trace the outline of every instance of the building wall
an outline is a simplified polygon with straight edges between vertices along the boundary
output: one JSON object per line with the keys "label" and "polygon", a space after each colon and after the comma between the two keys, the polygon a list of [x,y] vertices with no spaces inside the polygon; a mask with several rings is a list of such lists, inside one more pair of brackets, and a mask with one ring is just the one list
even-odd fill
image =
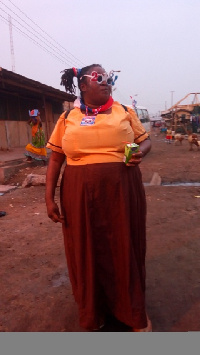
{"label": "building wall", "polygon": [[9,148],[7,146],[7,141],[6,130],[5,123],[4,121],[0,121],[0,149],[5,149]]}
{"label": "building wall", "polygon": [[181,110],[176,113],[179,119],[180,118],[181,118],[182,115],[185,115],[185,119],[190,119],[191,113],[189,112],[183,111],[185,110]]}
{"label": "building wall", "polygon": [[26,122],[14,121],[0,121],[0,149],[6,150],[7,149],[15,147],[22,147],[29,143],[31,140],[31,130],[27,123]]}

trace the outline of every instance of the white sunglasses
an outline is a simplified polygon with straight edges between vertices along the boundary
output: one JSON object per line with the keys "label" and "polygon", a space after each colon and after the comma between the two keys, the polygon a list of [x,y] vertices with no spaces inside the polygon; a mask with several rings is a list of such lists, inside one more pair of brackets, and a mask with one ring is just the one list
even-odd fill
{"label": "white sunglasses", "polygon": [[108,85],[112,85],[113,81],[113,77],[112,73],[109,73],[109,75],[106,73],[101,74],[96,72],[97,71],[93,71],[91,74],[91,75],[86,74],[81,77],[80,80],[82,80],[82,78],[86,76],[86,77],[90,77],[91,79],[91,81],[95,81],[99,84],[100,84],[104,81],[106,81]]}

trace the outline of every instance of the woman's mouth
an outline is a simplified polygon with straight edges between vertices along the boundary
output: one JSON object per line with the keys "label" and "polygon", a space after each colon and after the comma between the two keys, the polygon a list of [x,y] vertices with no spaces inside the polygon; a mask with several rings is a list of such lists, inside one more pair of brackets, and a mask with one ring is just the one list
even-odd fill
{"label": "woman's mouth", "polygon": [[108,92],[110,91],[110,88],[107,86],[102,86],[101,89],[101,91]]}

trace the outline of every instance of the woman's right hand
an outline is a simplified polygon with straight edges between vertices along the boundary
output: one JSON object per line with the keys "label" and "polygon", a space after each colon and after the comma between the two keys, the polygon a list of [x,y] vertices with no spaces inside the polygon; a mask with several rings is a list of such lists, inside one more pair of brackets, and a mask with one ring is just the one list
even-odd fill
{"label": "woman's right hand", "polygon": [[54,201],[46,203],[47,208],[47,212],[48,216],[52,221],[56,223],[58,222],[63,223],[64,221],[64,216],[61,215],[59,209],[59,208],[56,202]]}
{"label": "woman's right hand", "polygon": [[63,223],[64,221],[64,216],[61,215],[57,204],[55,201],[55,191],[60,173],[62,165],[63,164],[65,159],[65,155],[57,152],[52,151],[47,168],[46,179],[45,200],[47,209],[47,213],[49,218],[56,223],[58,222]]}

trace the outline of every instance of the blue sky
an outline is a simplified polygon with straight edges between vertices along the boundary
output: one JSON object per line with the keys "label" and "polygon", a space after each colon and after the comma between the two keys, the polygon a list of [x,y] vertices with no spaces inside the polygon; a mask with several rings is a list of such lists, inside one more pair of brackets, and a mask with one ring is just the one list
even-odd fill
{"label": "blue sky", "polygon": [[[130,96],[137,94],[136,98],[138,105],[146,106],[151,114],[155,114],[170,107],[172,102],[175,103],[190,92],[200,92],[200,72],[199,68],[200,48],[200,32],[199,28],[200,8],[200,0],[170,0],[166,1],[158,0],[122,0],[103,0],[99,1],[91,0],[58,0],[54,1],[40,0],[0,0],[0,29],[1,37],[0,66],[11,71],[15,63],[15,72],[59,89],[64,90],[60,85],[61,70],[74,66],[80,67],[94,63],[102,64],[107,71],[112,69],[121,71],[115,85],[116,89],[113,93],[114,98],[124,104],[131,104]],[[11,15],[14,53],[14,62],[12,60],[11,53],[8,19]]]}

